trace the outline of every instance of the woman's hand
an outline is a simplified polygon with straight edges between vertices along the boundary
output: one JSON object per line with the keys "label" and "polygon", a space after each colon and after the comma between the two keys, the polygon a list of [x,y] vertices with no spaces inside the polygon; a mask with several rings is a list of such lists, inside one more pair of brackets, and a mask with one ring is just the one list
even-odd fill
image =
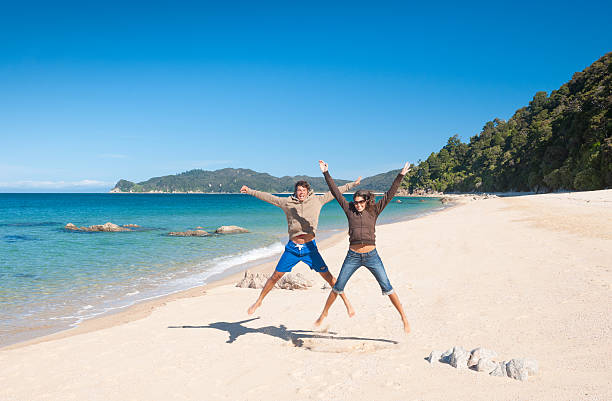
{"label": "woman's hand", "polygon": [[362,178],[360,175],[357,180],[354,182],[356,186],[360,185],[360,182]]}
{"label": "woman's hand", "polygon": [[402,170],[401,169],[401,174],[404,175],[408,174],[407,173],[410,169],[410,162],[406,162]]}
{"label": "woman's hand", "polygon": [[248,186],[244,185],[243,185],[240,190],[240,192],[244,194],[247,193],[250,188]]}
{"label": "woman's hand", "polygon": [[328,171],[328,164],[323,161],[324,160],[319,160],[319,165],[322,173],[324,173]]}

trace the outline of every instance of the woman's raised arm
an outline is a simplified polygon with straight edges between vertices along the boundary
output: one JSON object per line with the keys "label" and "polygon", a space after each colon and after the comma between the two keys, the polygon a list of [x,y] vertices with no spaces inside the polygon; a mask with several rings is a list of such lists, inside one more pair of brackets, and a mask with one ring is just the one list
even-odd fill
{"label": "woman's raised arm", "polygon": [[405,175],[410,169],[410,163],[406,162],[404,166],[393,182],[390,188],[384,195],[381,199],[377,201],[376,206],[376,211],[379,215],[384,208],[385,208],[395,195]]}
{"label": "woman's raised arm", "polygon": [[320,168],[323,173],[324,177],[332,195],[339,203],[343,210],[347,211],[349,207],[349,203],[344,197],[332,178],[329,173],[328,168],[328,164],[321,160],[319,160],[319,164]]}

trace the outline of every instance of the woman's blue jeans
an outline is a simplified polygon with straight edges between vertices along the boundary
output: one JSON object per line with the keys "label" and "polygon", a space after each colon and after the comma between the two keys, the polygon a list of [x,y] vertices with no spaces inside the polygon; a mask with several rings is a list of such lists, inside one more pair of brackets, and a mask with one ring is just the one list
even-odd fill
{"label": "woman's blue jeans", "polygon": [[364,266],[373,274],[381,288],[383,295],[389,295],[393,293],[393,289],[388,278],[383,264],[378,254],[376,249],[366,253],[359,253],[349,249],[344,261],[336,282],[332,290],[338,294],[343,294],[345,286],[352,275],[362,266]]}

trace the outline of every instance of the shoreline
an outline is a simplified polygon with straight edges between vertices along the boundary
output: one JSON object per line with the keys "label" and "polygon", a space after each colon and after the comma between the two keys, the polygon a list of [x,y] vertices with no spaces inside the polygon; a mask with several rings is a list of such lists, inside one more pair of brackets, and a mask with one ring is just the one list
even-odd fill
{"label": "shoreline", "polygon": [[[145,318],[151,314],[154,310],[176,300],[201,296],[206,294],[207,290],[230,284],[237,284],[247,271],[255,273],[269,273],[278,261],[266,262],[267,257],[245,269],[227,274],[223,272],[211,277],[212,281],[208,283],[202,284],[186,289],[140,301],[134,304],[121,307],[105,312],[100,315],[85,319],[73,327],[69,327],[56,331],[20,341],[0,347],[0,351],[20,348],[44,342],[56,340],[103,329]],[[436,213],[440,213],[449,208],[457,206],[462,202],[454,201],[450,203],[441,203],[439,207],[430,209],[424,212],[406,215],[379,225],[380,226],[417,219]],[[318,243],[318,247],[322,250],[341,242],[347,235],[346,228],[334,233],[338,229],[330,229],[329,235],[324,235]]]}
{"label": "shoreline", "polygon": [[[235,284],[243,277],[246,271],[257,273],[266,273],[275,266],[276,262],[263,262],[237,272],[226,275],[219,273],[220,278],[205,284],[198,285],[194,287],[159,296],[130,305],[106,312],[102,315],[83,320],[78,325],[47,334],[0,347],[0,351],[15,349],[95,331],[146,318],[156,309],[176,300],[201,296],[205,295],[208,290],[226,285]],[[331,246],[341,241],[346,234],[346,230],[335,234],[321,241],[319,247]],[[245,311],[249,305],[244,307]]]}

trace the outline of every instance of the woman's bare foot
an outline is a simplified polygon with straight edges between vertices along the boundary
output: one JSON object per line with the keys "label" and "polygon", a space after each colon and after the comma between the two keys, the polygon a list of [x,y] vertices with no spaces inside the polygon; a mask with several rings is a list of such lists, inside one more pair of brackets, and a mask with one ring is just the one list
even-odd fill
{"label": "woman's bare foot", "polygon": [[353,317],[355,315],[355,311],[352,306],[353,305],[347,305],[347,312],[349,317]]}
{"label": "woman's bare foot", "polygon": [[403,320],[404,330],[406,334],[409,334],[411,330],[410,326],[407,320]]}
{"label": "woman's bare foot", "polygon": [[251,315],[255,312],[255,310],[261,306],[261,302],[257,301],[248,309],[248,314]]}

